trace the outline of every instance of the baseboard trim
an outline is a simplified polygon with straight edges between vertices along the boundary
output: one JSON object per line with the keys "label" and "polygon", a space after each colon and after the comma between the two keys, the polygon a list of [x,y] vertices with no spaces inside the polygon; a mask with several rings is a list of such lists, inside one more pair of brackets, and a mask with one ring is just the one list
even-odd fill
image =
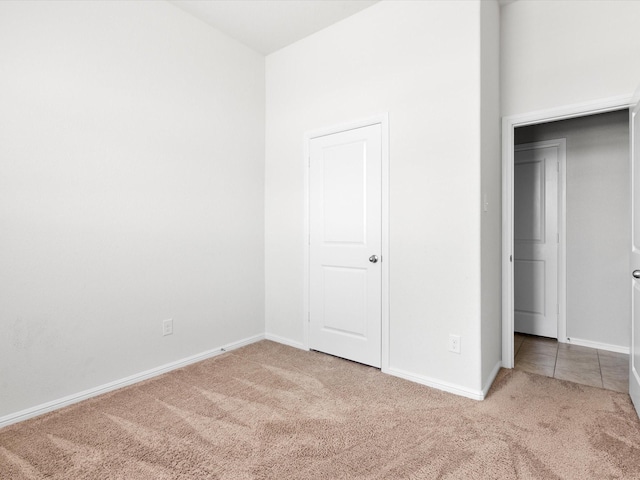
{"label": "baseboard trim", "polygon": [[630,348],[614,345],[586,340],[572,337],[567,338],[567,343],[574,345],[581,346],[603,350],[620,353],[627,354],[627,356],[630,352]]}
{"label": "baseboard trim", "polygon": [[499,371],[502,366],[502,362],[501,360],[496,363],[496,364],[490,374],[489,377],[482,390],[483,394],[483,398],[482,399],[486,398],[487,394],[493,383]]}
{"label": "baseboard trim", "polygon": [[307,351],[310,350],[301,342],[295,341],[281,336],[269,333],[265,333],[265,340],[269,340],[295,348]]}
{"label": "baseboard trim", "polygon": [[471,389],[454,384],[411,373],[393,367],[388,369],[383,370],[383,372],[397,377],[430,387],[450,393],[476,400],[484,400],[484,395],[483,391]]}
{"label": "baseboard trim", "polygon": [[7,415],[0,417],[0,428],[4,427],[62,408],[99,395],[152,378],[159,375],[217,356],[224,353],[265,339],[265,334],[260,334],[231,343],[151,369],[86,390]]}

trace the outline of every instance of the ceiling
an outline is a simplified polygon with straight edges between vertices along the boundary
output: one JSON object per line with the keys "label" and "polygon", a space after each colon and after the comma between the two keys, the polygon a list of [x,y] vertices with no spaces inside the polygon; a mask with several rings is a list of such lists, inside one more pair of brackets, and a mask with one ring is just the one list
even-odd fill
{"label": "ceiling", "polygon": [[266,55],[284,47],[358,12],[374,4],[380,0],[168,0],[173,4],[258,52]]}

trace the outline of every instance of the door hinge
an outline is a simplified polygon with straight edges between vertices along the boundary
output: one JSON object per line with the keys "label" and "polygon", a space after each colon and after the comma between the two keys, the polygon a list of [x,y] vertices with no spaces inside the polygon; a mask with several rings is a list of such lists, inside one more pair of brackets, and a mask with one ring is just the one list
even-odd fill
{"label": "door hinge", "polygon": [[558,160],[557,165],[557,171],[560,172],[560,165]]}
{"label": "door hinge", "polygon": [[559,245],[559,232],[557,235],[557,242]]}
{"label": "door hinge", "polygon": [[557,305],[557,313],[559,316],[560,312],[560,308],[558,303]]}
{"label": "door hinge", "polygon": [[509,259],[511,263],[513,260],[512,255],[510,255],[510,259]]}

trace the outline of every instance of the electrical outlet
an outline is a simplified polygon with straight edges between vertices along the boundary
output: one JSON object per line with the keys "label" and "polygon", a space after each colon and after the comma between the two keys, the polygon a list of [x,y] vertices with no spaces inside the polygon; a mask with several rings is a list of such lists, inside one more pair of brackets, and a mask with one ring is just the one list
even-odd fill
{"label": "electrical outlet", "polygon": [[456,335],[450,334],[449,339],[449,351],[460,354],[461,352],[461,347],[460,342],[461,340],[459,335]]}
{"label": "electrical outlet", "polygon": [[171,319],[167,319],[163,321],[162,326],[162,332],[163,336],[171,335],[173,332],[173,320]]}

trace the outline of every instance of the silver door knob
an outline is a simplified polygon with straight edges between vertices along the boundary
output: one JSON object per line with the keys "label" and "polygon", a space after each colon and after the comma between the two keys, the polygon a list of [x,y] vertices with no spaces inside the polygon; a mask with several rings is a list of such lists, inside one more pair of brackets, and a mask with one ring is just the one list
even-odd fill
{"label": "silver door knob", "polygon": [[373,256],[369,257],[369,261],[372,263],[377,263],[378,261],[378,257],[375,255],[371,255]]}
{"label": "silver door knob", "polygon": [[635,278],[640,279],[640,270],[634,270],[632,274],[633,277]]}

